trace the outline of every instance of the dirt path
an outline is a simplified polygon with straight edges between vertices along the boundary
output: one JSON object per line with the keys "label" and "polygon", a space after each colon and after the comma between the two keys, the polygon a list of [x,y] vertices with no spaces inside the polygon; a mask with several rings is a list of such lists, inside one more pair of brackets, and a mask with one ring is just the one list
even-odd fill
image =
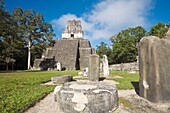
{"label": "dirt path", "polygon": [[[26,111],[23,113],[60,113],[58,110],[58,106],[56,104],[54,100],[54,97],[53,92],[49,94],[47,96],[39,102],[34,105],[34,106],[30,108]],[[135,91],[133,90],[119,90],[118,92],[119,96],[124,97],[135,94]],[[126,113],[128,113],[127,111],[123,110],[122,106],[119,106],[119,111]]]}
{"label": "dirt path", "polygon": [[34,105],[34,106],[30,108],[26,111],[23,113],[59,113],[58,110],[58,108],[54,100],[54,97],[53,92],[49,94],[43,99],[39,102]]}

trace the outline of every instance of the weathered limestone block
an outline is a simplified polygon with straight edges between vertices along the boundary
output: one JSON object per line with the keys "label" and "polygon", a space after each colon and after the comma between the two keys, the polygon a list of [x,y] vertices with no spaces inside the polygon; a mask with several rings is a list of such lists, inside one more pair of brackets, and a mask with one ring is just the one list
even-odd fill
{"label": "weathered limestone block", "polygon": [[80,59],[79,57],[80,69],[82,70],[87,67],[88,67],[89,61],[89,55],[93,54],[92,53],[92,48],[88,47],[89,48],[81,48],[83,47],[79,48],[79,53]]}
{"label": "weathered limestone block", "polygon": [[42,59],[35,59],[33,68],[36,70],[41,70],[40,63],[44,60]]}
{"label": "weathered limestone block", "polygon": [[84,70],[83,75],[84,76],[88,76],[88,75],[89,70],[87,66]]}
{"label": "weathered limestone block", "polygon": [[133,63],[128,63],[116,64],[110,65],[109,70],[120,71],[139,71],[139,63],[137,62],[131,62]]}
{"label": "weathered limestone block", "polygon": [[58,62],[57,65],[57,70],[60,71],[62,70],[62,66],[60,62]]}
{"label": "weathered limestone block", "polygon": [[67,82],[71,82],[73,80],[71,75],[61,75],[63,76],[59,76],[51,77],[51,81],[55,84],[62,84]]}
{"label": "weathered limestone block", "polygon": [[106,55],[103,55],[103,61],[102,59],[103,63],[103,70],[102,68],[103,72],[103,76],[105,77],[108,77],[109,75],[109,67],[108,60]]}
{"label": "weathered limestone block", "polygon": [[93,54],[94,55],[90,55],[89,58],[89,80],[92,81],[99,81],[99,55]]}
{"label": "weathered limestone block", "polygon": [[140,96],[141,96],[150,101],[155,102],[170,102],[170,40],[166,39],[161,39],[157,37],[153,36],[149,36],[142,39],[139,44],[139,64],[140,82],[139,80]]}
{"label": "weathered limestone block", "polygon": [[57,103],[55,104],[59,105],[60,111],[64,112],[65,113],[107,113],[111,112],[112,113],[118,106],[118,98],[117,89],[112,85],[110,85],[104,82],[94,82],[91,81],[87,82],[71,82],[63,84],[63,86],[58,86],[55,88],[54,95],[55,100]]}

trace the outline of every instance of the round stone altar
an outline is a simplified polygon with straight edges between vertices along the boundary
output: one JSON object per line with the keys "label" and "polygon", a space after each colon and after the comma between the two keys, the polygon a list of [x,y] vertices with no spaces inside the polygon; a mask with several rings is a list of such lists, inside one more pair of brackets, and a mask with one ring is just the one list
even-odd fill
{"label": "round stone altar", "polygon": [[106,113],[113,112],[118,106],[118,98],[117,89],[115,88],[116,87],[108,84],[109,83],[103,82],[94,82],[91,81],[87,82],[71,82],[63,84],[63,86],[58,86],[55,88],[54,95],[55,100],[57,103],[61,112],[68,113]]}

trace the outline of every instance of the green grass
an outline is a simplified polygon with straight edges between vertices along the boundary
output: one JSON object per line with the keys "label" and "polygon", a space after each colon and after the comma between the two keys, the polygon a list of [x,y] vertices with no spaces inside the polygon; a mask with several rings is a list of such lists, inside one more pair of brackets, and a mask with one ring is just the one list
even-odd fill
{"label": "green grass", "polygon": [[[55,86],[49,86],[41,85],[41,84],[50,80],[52,76],[60,75],[71,74],[72,76],[76,76],[79,71],[60,71],[62,72],[54,71],[19,71],[17,72],[0,72],[0,113],[16,113],[21,112],[41,99],[46,95],[51,92],[53,91]],[[137,74],[130,74],[124,71],[120,72],[121,71],[110,71],[110,73],[112,76],[116,76],[118,75],[123,77],[125,78],[111,78],[109,79],[114,80],[120,83],[121,84],[117,85],[118,89],[134,89],[134,85],[133,87],[132,83],[137,83],[139,80],[139,75]]]}
{"label": "green grass", "polygon": [[125,71],[110,71],[110,73],[112,76],[112,77],[116,76],[120,76],[124,78],[109,78],[107,79],[115,80],[115,81],[120,83],[117,85],[118,90],[119,89],[134,89],[134,88],[138,89],[139,75],[140,74],[134,74],[128,73]]}
{"label": "green grass", "polygon": [[133,108],[133,105],[126,100],[125,98],[121,97],[119,97],[119,105],[123,104],[124,109],[128,108],[131,109]]}
{"label": "green grass", "polygon": [[63,71],[59,72],[55,71],[41,71],[37,72],[31,71],[21,71],[19,72],[13,72],[7,73],[9,72],[0,73],[0,113],[16,113],[21,112],[27,108],[28,107],[32,105],[39,100],[49,93],[53,91],[55,86],[49,86],[41,85],[41,84],[50,80],[52,76],[68,74],[70,74],[74,76],[77,75],[78,71]]}

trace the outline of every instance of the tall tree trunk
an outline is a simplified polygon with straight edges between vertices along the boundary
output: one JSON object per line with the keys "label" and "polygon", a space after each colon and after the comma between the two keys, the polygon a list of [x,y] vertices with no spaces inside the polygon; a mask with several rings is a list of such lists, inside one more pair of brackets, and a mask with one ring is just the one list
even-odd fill
{"label": "tall tree trunk", "polygon": [[31,65],[30,67],[31,54],[31,41],[29,39],[28,52],[28,65],[27,69],[30,69]]}
{"label": "tall tree trunk", "polygon": [[6,63],[6,71],[8,71],[9,70],[8,63]]}
{"label": "tall tree trunk", "polygon": [[14,70],[14,63],[12,61],[12,70]]}

